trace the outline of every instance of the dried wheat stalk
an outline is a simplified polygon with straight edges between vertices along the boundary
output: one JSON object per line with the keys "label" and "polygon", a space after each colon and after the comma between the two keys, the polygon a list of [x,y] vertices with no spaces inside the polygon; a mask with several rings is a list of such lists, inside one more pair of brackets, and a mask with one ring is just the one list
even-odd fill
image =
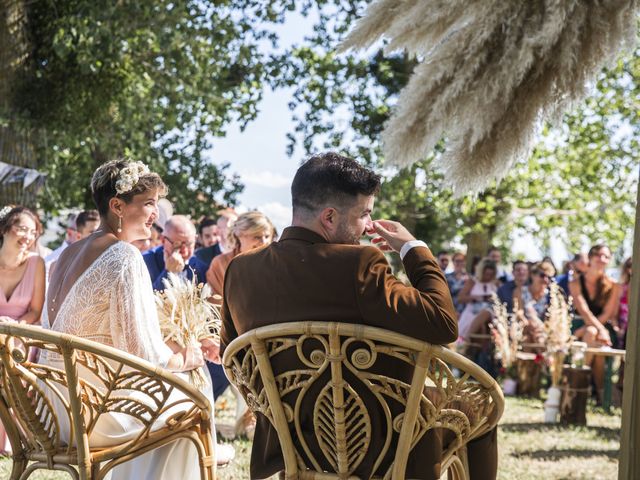
{"label": "dried wheat stalk", "polygon": [[549,288],[550,302],[547,311],[545,326],[546,336],[546,350],[553,386],[558,386],[561,380],[563,363],[566,355],[570,349],[572,339],[571,330],[571,309],[560,288],[556,282],[552,282]]}
{"label": "dried wheat stalk", "polygon": [[509,315],[505,304],[501,303],[497,295],[492,294],[493,314],[490,325],[495,343],[495,358],[501,361],[502,367],[507,370],[514,366],[517,358],[517,354],[523,337],[524,323],[518,315]]}
{"label": "dried wheat stalk", "polygon": [[444,136],[448,141],[448,146],[438,165],[458,195],[480,190],[493,178],[502,178],[516,160],[529,155],[535,134],[543,120],[557,121],[566,110],[585,96],[588,85],[606,63],[614,58],[623,47],[632,47],[636,40],[638,0],[609,0],[597,1],[575,0],[378,0],[371,5],[341,46],[342,50],[368,48],[384,36],[389,42],[385,51],[404,49],[424,60],[417,66],[408,84],[401,94],[395,112],[382,135],[386,160],[392,164],[406,166],[425,157]]}
{"label": "dried wheat stalk", "polygon": [[[196,344],[201,340],[207,338],[219,338],[221,320],[219,307],[209,301],[212,293],[208,284],[197,284],[195,274],[191,282],[169,272],[168,278],[163,281],[166,289],[162,292],[156,292],[155,297],[160,326],[165,341],[174,341],[182,347]],[[206,384],[206,377],[201,368],[190,371],[190,378],[193,385],[200,389]]]}

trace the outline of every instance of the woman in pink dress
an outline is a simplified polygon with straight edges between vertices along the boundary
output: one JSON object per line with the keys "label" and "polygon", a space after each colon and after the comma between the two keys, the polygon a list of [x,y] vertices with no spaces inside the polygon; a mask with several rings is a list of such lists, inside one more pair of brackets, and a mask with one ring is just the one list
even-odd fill
{"label": "woman in pink dress", "polygon": [[[43,259],[35,253],[30,251],[33,244],[40,234],[42,229],[38,216],[27,207],[6,207],[0,210],[0,321],[18,321],[30,324],[35,324],[39,323],[44,301],[45,289],[45,268]],[[0,453],[5,452],[7,438],[3,427],[0,423]]]}

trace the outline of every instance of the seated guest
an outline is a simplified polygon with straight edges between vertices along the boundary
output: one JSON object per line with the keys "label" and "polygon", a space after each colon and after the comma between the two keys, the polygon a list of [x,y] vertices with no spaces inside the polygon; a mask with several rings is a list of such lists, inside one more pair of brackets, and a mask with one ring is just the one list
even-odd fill
{"label": "seated guest", "polygon": [[[619,292],[620,286],[605,273],[611,259],[611,250],[605,245],[599,244],[592,247],[588,254],[589,266],[586,272],[577,276],[569,284],[570,295],[573,299],[573,305],[577,314],[572,329],[575,336],[586,343],[590,347],[613,346],[612,335],[614,331],[611,321],[615,322],[618,311],[620,297]],[[600,355],[587,354],[584,361],[592,367],[592,378],[596,388],[596,393],[599,401],[601,401],[604,384],[604,358]]]}
{"label": "seated guest", "polygon": [[[224,278],[227,267],[233,258],[240,254],[271,243],[275,239],[276,233],[275,228],[269,219],[259,211],[252,211],[240,215],[231,227],[227,244],[231,250],[214,258],[207,272],[207,280],[214,294],[222,296],[223,292]],[[238,403],[236,411],[236,426],[235,431],[236,435],[245,435],[251,438],[255,425],[255,418],[242,399],[238,394]],[[214,398],[220,396],[229,385],[228,381],[221,366],[214,364],[210,364],[210,371],[214,385]],[[219,304],[221,300],[217,299],[213,301]]]}
{"label": "seated guest", "polygon": [[458,301],[465,305],[458,323],[459,335],[463,340],[468,340],[471,334],[487,332],[488,324],[492,316],[493,308],[492,295],[496,293],[497,289],[497,268],[495,263],[487,257],[479,262],[476,268],[475,277],[470,277],[466,282],[462,290],[458,296]]}
{"label": "seated guest", "polygon": [[572,259],[568,264],[567,271],[557,277],[556,281],[565,294],[565,295],[569,295],[569,283],[573,280],[575,276],[586,272],[589,264],[587,253],[576,253]]}
{"label": "seated guest", "polygon": [[[372,221],[371,214],[381,178],[352,160],[332,152],[312,157],[297,170],[292,186],[293,224],[284,231],[279,241],[237,256],[227,268],[223,301],[221,343],[222,350],[239,335],[258,327],[280,323],[310,320],[346,322],[380,327],[436,344],[448,344],[457,338],[456,314],[442,270],[426,244],[417,240],[400,223],[384,220]],[[277,433],[266,417],[259,413],[251,459],[251,478],[267,478],[284,469],[283,458]],[[406,478],[440,479],[442,440],[439,431],[431,430],[417,441],[409,457]],[[495,430],[468,444],[469,467],[475,478],[496,478],[496,439]],[[412,285],[407,286],[393,276],[385,256],[374,246],[361,246],[358,241],[366,233],[374,235],[373,244],[399,253]],[[374,474],[382,476],[389,466],[387,458],[375,469],[377,458],[366,457],[352,474],[360,478],[371,478]],[[380,425],[385,414],[377,401],[363,398],[373,425]],[[381,428],[375,428],[368,434],[372,443],[384,444],[385,438]],[[383,366],[410,383],[412,372],[389,365]],[[303,424],[301,435],[318,451],[311,429]],[[288,363],[287,369],[297,367]]]}
{"label": "seated guest", "polygon": [[181,276],[190,282],[195,274],[197,283],[205,283],[207,266],[192,254],[195,246],[196,232],[194,225],[185,215],[174,215],[168,219],[165,225],[161,245],[143,253],[143,258],[148,268],[154,290],[160,291],[164,290],[163,280],[171,273]]}
{"label": "seated guest", "polygon": [[162,245],[162,240],[163,228],[155,222],[151,229],[151,234],[149,238],[149,249],[157,247]]}
{"label": "seated guest", "polygon": [[465,306],[458,301],[458,296],[468,278],[468,275],[465,268],[465,262],[466,258],[464,254],[460,252],[455,252],[452,258],[454,269],[454,271],[446,274],[445,277],[447,281],[452,298],[457,312],[460,314]]}
{"label": "seated guest", "polygon": [[512,279],[510,275],[503,269],[502,264],[502,254],[500,250],[495,246],[491,246],[488,250],[486,256],[496,264],[497,272],[497,280],[499,285],[503,284]]}
{"label": "seated guest", "polygon": [[233,247],[228,244],[229,234],[229,230],[230,228],[238,217],[238,216],[234,209],[230,208],[226,208],[217,212],[219,216],[216,223],[218,230],[219,246],[222,253],[230,251]]}
{"label": "seated guest", "polygon": [[263,213],[256,211],[252,211],[243,214],[238,217],[232,225],[228,235],[227,245],[231,250],[214,258],[206,274],[208,283],[211,287],[214,294],[222,296],[223,294],[224,276],[227,268],[232,259],[240,254],[271,243],[276,238],[276,232],[275,228],[269,219]]}
{"label": "seated guest", "polygon": [[513,293],[513,299],[514,311],[518,312],[525,321],[524,336],[523,343],[543,343],[545,335],[544,328],[544,323],[550,299],[549,292],[549,286],[555,272],[553,265],[545,261],[543,261],[534,265],[531,270],[531,280],[529,284],[516,287]]}
{"label": "seated guest", "polygon": [[[65,242],[65,243],[49,256],[45,260],[45,264],[48,269],[47,282],[56,264],[57,256],[69,245],[85,238],[97,230],[100,223],[100,218],[97,210],[85,210],[74,216],[74,223],[75,227],[73,230],[72,241],[69,243],[69,236]],[[68,228],[67,234],[69,234],[69,230]]]}
{"label": "seated guest", "polygon": [[527,284],[529,280],[529,264],[521,260],[517,260],[513,262],[513,270],[512,268],[513,279],[506,282],[498,288],[497,294],[501,303],[506,304],[508,313],[513,313],[513,303],[514,291],[518,288],[520,288]]}
{"label": "seated guest", "polygon": [[616,347],[620,349],[626,349],[626,334],[628,325],[629,309],[629,291],[632,269],[632,258],[630,257],[626,259],[621,268],[620,285],[620,292],[619,309],[616,329],[617,343]]}
{"label": "seated guest", "polygon": [[438,263],[440,267],[443,272],[446,272],[451,262],[451,257],[448,251],[443,250],[443,251],[438,252],[437,257]]}
{"label": "seated guest", "polygon": [[80,212],[77,216],[75,221],[76,223],[76,241],[80,240],[88,236],[97,230],[100,224],[100,219],[98,211],[94,209],[95,210],[85,210]]}
{"label": "seated guest", "polygon": [[210,218],[204,218],[200,223],[198,227],[198,235],[201,248],[199,248],[195,251],[195,255],[204,263],[208,266],[210,266],[212,259],[221,253],[219,242],[217,222]]}

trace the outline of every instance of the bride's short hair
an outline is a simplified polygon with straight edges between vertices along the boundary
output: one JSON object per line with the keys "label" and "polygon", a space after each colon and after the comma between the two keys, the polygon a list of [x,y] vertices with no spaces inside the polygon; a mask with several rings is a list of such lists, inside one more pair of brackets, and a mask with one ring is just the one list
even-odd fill
{"label": "bride's short hair", "polygon": [[131,202],[134,196],[148,191],[157,189],[161,197],[167,194],[167,187],[158,174],[147,170],[139,174],[136,181],[129,185],[132,187],[123,193],[118,193],[117,188],[117,182],[121,179],[122,171],[136,164],[127,160],[117,159],[105,163],[96,169],[93,175],[91,183],[92,196],[99,213],[102,216],[106,215],[109,209],[109,202],[113,197],[117,197],[123,200],[127,203]]}

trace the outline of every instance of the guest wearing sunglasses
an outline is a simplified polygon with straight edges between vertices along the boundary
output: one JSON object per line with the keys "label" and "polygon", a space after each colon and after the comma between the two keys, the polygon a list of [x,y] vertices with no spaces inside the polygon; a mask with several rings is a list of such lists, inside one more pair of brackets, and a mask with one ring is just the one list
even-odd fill
{"label": "guest wearing sunglasses", "polygon": [[555,274],[555,267],[549,262],[543,261],[533,265],[531,268],[530,280],[528,284],[516,287],[513,296],[513,308],[515,313],[525,320],[524,336],[523,343],[543,343],[545,334],[544,329],[544,322],[550,299],[549,292],[549,286]]}
{"label": "guest wearing sunglasses", "polygon": [[148,268],[154,290],[163,291],[165,287],[163,281],[172,272],[190,281],[196,276],[197,283],[206,283],[207,265],[194,255],[196,239],[196,230],[194,224],[184,215],[174,215],[166,221],[163,233],[161,245],[145,252],[143,258]]}

